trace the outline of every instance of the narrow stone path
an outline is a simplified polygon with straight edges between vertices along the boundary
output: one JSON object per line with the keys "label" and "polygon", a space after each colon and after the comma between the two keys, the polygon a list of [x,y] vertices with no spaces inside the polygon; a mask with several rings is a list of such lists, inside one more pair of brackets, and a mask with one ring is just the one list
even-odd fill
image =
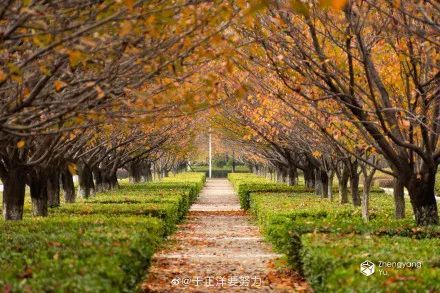
{"label": "narrow stone path", "polygon": [[196,202],[192,205],[187,220],[179,226],[178,230],[170,239],[167,246],[163,250],[156,253],[148,275],[142,286],[143,292],[214,292],[221,291],[228,292],[232,291],[249,292],[302,292],[307,291],[307,285],[299,276],[285,269],[279,269],[275,264],[280,255],[274,253],[269,244],[264,241],[258,228],[251,220],[249,216],[240,209],[238,198],[227,179],[209,179]]}

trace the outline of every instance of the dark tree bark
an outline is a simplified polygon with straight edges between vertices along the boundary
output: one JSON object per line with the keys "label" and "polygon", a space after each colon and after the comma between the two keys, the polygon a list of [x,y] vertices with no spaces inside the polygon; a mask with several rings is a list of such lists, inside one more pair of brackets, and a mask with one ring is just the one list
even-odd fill
{"label": "dark tree bark", "polygon": [[140,163],[138,162],[133,162],[129,164],[128,163],[128,168],[129,178],[129,182],[136,183],[138,183],[142,181],[142,167]]}
{"label": "dark tree bark", "polygon": [[439,221],[437,206],[434,190],[435,184],[435,177],[437,168],[428,168],[424,165],[421,172],[410,178],[408,185],[408,189],[410,198],[412,205],[415,218],[417,225],[421,226],[432,225],[437,225]]}
{"label": "dark tree bark", "polygon": [[2,176],[3,186],[3,216],[4,220],[21,220],[23,217],[23,211],[25,192],[25,179],[24,172],[18,168],[10,168],[6,174]]}
{"label": "dark tree bark", "polygon": [[47,184],[48,180],[47,179],[47,174],[43,169],[37,168],[30,173],[28,177],[29,177],[29,182],[32,204],[32,212],[34,216],[42,216],[44,217],[48,215],[48,203]]}
{"label": "dark tree bark", "polygon": [[315,194],[319,196],[322,196],[323,194],[323,184],[321,175],[321,171],[320,169],[316,169],[314,170],[315,182]]}
{"label": "dark tree bark", "polygon": [[117,189],[119,188],[119,184],[117,176],[117,171],[115,171],[111,173],[110,179],[110,183],[111,189]]}
{"label": "dark tree bark", "polygon": [[289,165],[288,170],[288,185],[293,186],[297,184],[297,176],[298,176],[297,172],[297,168],[291,165]]}
{"label": "dark tree bark", "polygon": [[144,177],[146,182],[149,182],[153,180],[153,175],[151,169],[151,163],[147,163],[144,168]]}
{"label": "dark tree bark", "polygon": [[61,178],[62,186],[64,193],[64,198],[66,203],[74,203],[76,199],[76,196],[74,184],[73,177],[68,168],[64,168],[61,173]]}
{"label": "dark tree bark", "polygon": [[361,206],[362,217],[365,222],[368,222],[370,217],[369,208],[370,195],[370,191],[372,184],[374,175],[376,171],[375,167],[369,172],[368,167],[366,164],[362,164],[361,166],[363,177],[363,186],[361,203],[362,207]]}
{"label": "dark tree bark", "polygon": [[283,183],[287,181],[287,172],[286,168],[285,168],[282,166],[281,165],[278,169],[277,174],[277,181]]}
{"label": "dark tree bark", "polygon": [[395,207],[395,216],[397,219],[401,219],[405,218],[405,208],[404,187],[404,182],[403,178],[399,177],[394,179],[394,187],[393,192]]}
{"label": "dark tree bark", "polygon": [[91,168],[86,164],[81,164],[79,170],[79,175],[78,173],[79,178],[80,192],[83,197],[86,198],[90,197],[94,192],[95,190],[95,186],[93,180],[93,176]]}
{"label": "dark tree bark", "polygon": [[57,169],[53,169],[48,172],[47,181],[47,189],[48,203],[49,207],[59,207],[60,205],[60,175]]}
{"label": "dark tree bark", "polygon": [[329,179],[326,172],[322,170],[320,170],[321,187],[322,189],[321,194],[323,198],[328,198],[329,180]]}
{"label": "dark tree bark", "polygon": [[335,174],[334,170],[329,170],[331,171],[327,171],[328,185],[327,183],[328,196],[330,200],[333,200],[333,188],[334,174]]}
{"label": "dark tree bark", "polygon": [[97,192],[101,192],[105,190],[103,175],[103,171],[100,168],[96,167],[92,170],[95,186],[95,191]]}
{"label": "dark tree bark", "polygon": [[361,199],[359,193],[359,175],[356,171],[356,173],[352,173],[350,177],[350,185],[351,189],[352,201],[354,206],[360,206],[361,204]]}
{"label": "dark tree bark", "polygon": [[348,189],[349,173],[349,169],[346,162],[342,162],[340,166],[339,164],[337,170],[336,168],[336,173],[338,180],[338,185],[339,195],[341,199],[341,204],[349,203],[348,198]]}
{"label": "dark tree bark", "polygon": [[351,163],[350,170],[350,185],[351,189],[352,201],[354,206],[361,206],[361,199],[359,193],[359,178],[358,167],[358,163],[359,162],[355,161]]}
{"label": "dark tree bark", "polygon": [[106,191],[115,189],[119,187],[119,185],[117,179],[117,170],[118,169],[115,168],[111,169],[101,169],[100,172],[100,177],[101,191]]}
{"label": "dark tree bark", "polygon": [[306,187],[311,188],[311,189],[315,187],[315,181],[314,176],[315,176],[313,168],[306,168],[303,170],[304,178],[304,179]]}

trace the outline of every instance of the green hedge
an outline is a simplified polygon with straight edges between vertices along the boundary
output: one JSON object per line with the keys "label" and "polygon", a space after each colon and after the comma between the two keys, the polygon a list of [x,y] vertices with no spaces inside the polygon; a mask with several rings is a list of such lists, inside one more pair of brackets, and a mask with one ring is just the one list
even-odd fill
{"label": "green hedge", "polygon": [[85,203],[66,205],[54,211],[54,214],[84,216],[102,215],[110,217],[115,216],[125,216],[129,217],[134,216],[146,216],[158,218],[163,221],[165,234],[168,235],[174,230],[175,226],[179,219],[179,204],[170,202],[161,202],[159,203],[123,203],[119,204],[115,203],[111,204],[99,204]]}
{"label": "green hedge", "polygon": [[[301,255],[304,265],[304,273],[307,279],[316,292],[351,292],[355,291],[370,292],[440,292],[440,239],[436,238],[419,240],[406,237],[381,237],[365,235],[354,235],[350,234],[343,237],[337,234],[321,234],[307,234],[302,237],[303,245]],[[365,276],[360,273],[360,264],[367,260],[375,263],[375,273],[369,276]],[[381,262],[396,262],[389,267],[380,267]],[[403,268],[402,264],[410,262],[410,267]],[[381,271],[386,272],[386,276]]]}
{"label": "green hedge", "polygon": [[237,173],[232,173],[228,175],[228,178],[232,183],[235,190],[238,194],[241,208],[247,211],[250,207],[250,195],[255,193],[270,192],[278,192],[282,193],[289,192],[301,192],[308,191],[306,188],[297,186],[289,186],[283,183],[276,183],[265,178],[255,175],[251,173],[245,173],[241,174]]}
{"label": "green hedge", "polygon": [[101,215],[89,216],[56,216],[45,219],[28,219],[21,222],[2,222],[0,226],[1,231],[0,240],[1,249],[0,254],[0,287],[6,292],[8,287],[14,292],[20,291],[47,292],[110,292],[115,289],[119,291],[135,287],[137,283],[141,278],[149,264],[154,251],[164,235],[163,222],[157,218],[145,217],[128,217]]}
{"label": "green hedge", "polygon": [[[370,220],[367,224],[362,220],[360,208],[356,208],[349,204],[342,205],[336,201],[332,201],[307,193],[294,191],[286,193],[274,192],[250,193],[250,211],[256,218],[266,238],[278,252],[285,254],[290,265],[299,272],[305,275],[315,292],[325,292],[342,291],[346,292],[361,291],[378,292],[389,286],[394,291],[406,291],[406,281],[400,281],[398,272],[390,272],[388,277],[376,273],[374,278],[364,276],[359,271],[360,263],[368,259],[372,261],[409,261],[418,256],[426,265],[425,269],[404,272],[402,279],[408,278],[414,281],[407,287],[414,291],[438,291],[436,281],[440,272],[439,249],[435,250],[434,247],[439,247],[440,227],[416,227],[410,211],[407,219],[395,220],[392,197],[383,193],[372,192],[370,201]],[[414,246],[417,246],[415,254],[405,253]],[[395,249],[398,245],[402,246],[402,255],[399,249]],[[361,242],[364,238],[375,240]],[[243,184],[243,178],[236,188]],[[256,181],[255,177],[249,176],[251,180]],[[269,187],[272,182],[266,181]],[[372,254],[379,249],[377,255]],[[333,245],[327,245],[330,241]],[[380,278],[379,282],[375,278]]]}
{"label": "green hedge", "polygon": [[440,237],[440,228],[436,227],[419,228],[414,226],[414,221],[411,216],[400,220],[394,219],[394,211],[391,197],[382,193],[372,194],[370,211],[371,219],[367,224],[362,220],[360,208],[356,208],[349,204],[343,205],[306,194],[295,196],[288,194],[253,194],[251,198],[251,211],[256,217],[266,237],[278,251],[288,254],[288,262],[297,270],[302,271],[302,263],[299,254],[301,246],[301,235],[308,233],[331,233],[344,235],[351,234],[371,234],[379,236],[403,236],[417,238],[431,238]]}
{"label": "green hedge", "polygon": [[169,233],[173,231],[177,223],[183,218],[202,187],[205,180],[204,174],[196,173],[182,173],[158,183],[122,184],[119,190],[99,194],[86,200],[78,198],[78,203],[63,205],[59,208],[51,209],[48,218],[33,218],[30,214],[29,202],[27,200],[25,219],[19,222],[0,222],[0,290],[16,292],[30,291],[35,292],[132,292],[140,280],[144,277],[154,252]]}

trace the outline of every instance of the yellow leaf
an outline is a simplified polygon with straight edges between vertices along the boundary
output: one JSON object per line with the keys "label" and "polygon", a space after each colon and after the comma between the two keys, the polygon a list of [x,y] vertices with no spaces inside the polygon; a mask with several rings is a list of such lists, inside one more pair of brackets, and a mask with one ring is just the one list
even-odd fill
{"label": "yellow leaf", "polygon": [[77,168],[76,164],[72,163],[68,163],[67,166],[68,170],[71,174],[72,175],[78,174],[77,173]]}
{"label": "yellow leaf", "polygon": [[130,11],[132,11],[134,7],[134,0],[124,0],[124,2],[127,7]]}
{"label": "yellow leaf", "polygon": [[24,148],[26,144],[25,140],[21,139],[23,140],[18,141],[17,144],[17,148],[22,149]]}
{"label": "yellow leaf", "polygon": [[62,89],[67,85],[65,82],[58,80],[57,79],[54,83],[55,90],[58,92]]}
{"label": "yellow leaf", "polygon": [[68,56],[69,54],[69,61],[71,65],[75,67],[77,65],[82,61],[82,54],[81,52],[77,50],[72,50],[74,51],[69,51]]}
{"label": "yellow leaf", "polygon": [[407,120],[402,120],[402,124],[403,128],[408,129],[410,126],[410,122]]}
{"label": "yellow leaf", "polygon": [[321,152],[317,151],[313,151],[312,154],[314,157],[319,158],[321,157]]}
{"label": "yellow leaf", "polygon": [[105,93],[104,92],[99,85],[96,85],[95,87],[95,91],[96,90],[98,94],[97,98],[100,99],[104,97],[105,97]]}
{"label": "yellow leaf", "polygon": [[227,60],[226,64],[226,68],[229,73],[232,73],[234,69],[234,66],[230,60]]}
{"label": "yellow leaf", "polygon": [[122,21],[121,28],[119,34],[120,36],[124,36],[129,34],[132,30],[132,25],[130,21],[124,21],[123,23]]}
{"label": "yellow leaf", "polygon": [[23,97],[27,97],[30,93],[30,89],[27,87],[23,89]]}
{"label": "yellow leaf", "polygon": [[153,25],[154,24],[156,20],[156,16],[154,15],[150,15],[146,20],[146,24],[151,25]]}
{"label": "yellow leaf", "polygon": [[6,74],[4,73],[5,72],[0,69],[0,82],[6,79]]}
{"label": "yellow leaf", "polygon": [[343,9],[347,1],[348,0],[319,0],[319,4],[320,6],[325,8],[330,7],[336,9]]}
{"label": "yellow leaf", "polygon": [[343,9],[346,4],[347,0],[333,0],[332,7],[336,9]]}

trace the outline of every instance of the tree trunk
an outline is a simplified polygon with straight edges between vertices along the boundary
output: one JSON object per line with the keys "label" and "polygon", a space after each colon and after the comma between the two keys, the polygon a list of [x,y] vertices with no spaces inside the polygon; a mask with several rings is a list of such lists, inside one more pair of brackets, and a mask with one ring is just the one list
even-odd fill
{"label": "tree trunk", "polygon": [[288,171],[288,184],[289,186],[293,186],[297,184],[297,171],[296,167],[290,166],[289,164]]}
{"label": "tree trunk", "polygon": [[439,221],[438,212],[434,189],[435,185],[435,181],[436,167],[434,170],[430,170],[412,177],[409,182],[408,187],[409,194],[411,201],[416,222],[418,226],[434,225],[438,225]]}
{"label": "tree trunk", "polygon": [[86,164],[82,164],[79,169],[79,175],[78,173],[79,178],[80,192],[83,197],[86,198],[90,197],[94,192],[95,190],[95,186],[93,180],[93,176],[92,171],[88,165]]}
{"label": "tree trunk", "polygon": [[321,193],[323,198],[328,198],[328,196],[329,180],[327,174],[325,171],[320,170],[320,174],[321,178],[322,189]]}
{"label": "tree trunk", "polygon": [[66,203],[74,203],[76,198],[76,195],[74,185],[73,177],[69,170],[65,167],[61,173],[61,178],[62,186],[64,193],[64,198]]}
{"label": "tree trunk", "polygon": [[362,217],[365,222],[369,222],[369,199],[370,191],[375,171],[375,169],[369,174],[366,166],[363,166],[363,185],[361,209]]}
{"label": "tree trunk", "polygon": [[361,205],[362,217],[365,222],[368,222],[369,220],[369,190],[370,188],[365,186],[366,183],[364,179],[364,185],[362,193],[362,203]]}
{"label": "tree trunk", "polygon": [[315,169],[314,171],[315,177],[315,194],[319,196],[322,196],[323,194],[323,184],[321,175],[321,171],[319,169]]}
{"label": "tree trunk", "polygon": [[101,169],[97,167],[95,168],[94,168],[92,172],[94,181],[95,188],[95,192],[100,192],[105,191],[103,175]]}
{"label": "tree trunk", "polygon": [[349,203],[348,202],[348,186],[349,174],[349,170],[346,164],[344,163],[342,167],[342,169],[338,169],[338,171],[336,172],[338,180],[338,189],[339,195],[341,199],[341,204]]}
{"label": "tree trunk", "polygon": [[333,170],[327,172],[328,182],[328,196],[330,200],[333,200],[333,188],[334,174],[335,174]]}
{"label": "tree trunk", "polygon": [[359,175],[357,171],[357,162],[355,165],[354,163],[350,171],[350,184],[351,188],[352,200],[354,206],[360,206],[361,204],[361,200],[359,194]]}
{"label": "tree trunk", "polygon": [[145,178],[145,181],[148,182],[152,181],[153,179],[153,177],[151,169],[151,164],[149,163],[147,163],[145,167],[145,171],[144,169],[145,175],[144,174]]}
{"label": "tree trunk", "polygon": [[344,204],[349,202],[348,199],[348,177],[345,178],[341,178],[338,182],[339,195],[341,199],[341,204]]}
{"label": "tree trunk", "polygon": [[277,176],[276,175],[277,182],[283,183],[286,182],[287,173],[285,169],[286,168],[281,168],[276,172]]}
{"label": "tree trunk", "polygon": [[306,187],[311,189],[314,188],[315,184],[314,175],[314,169],[312,168],[307,168],[303,170],[304,178],[305,183]]}
{"label": "tree trunk", "polygon": [[401,179],[403,178],[395,178],[394,181],[394,187],[393,192],[395,208],[395,215],[396,219],[401,219],[405,218],[405,208],[404,187],[404,180]]}
{"label": "tree trunk", "polygon": [[110,174],[108,170],[102,170],[101,177],[102,175],[102,191],[107,191],[112,189],[111,175]]}
{"label": "tree trunk", "polygon": [[60,205],[60,189],[59,174],[58,170],[54,169],[54,170],[49,171],[47,179],[47,189],[48,203],[49,207],[59,207]]}
{"label": "tree trunk", "polygon": [[4,178],[2,178],[3,184],[3,216],[4,220],[21,220],[23,217],[23,210],[25,194],[25,177],[22,170],[13,168],[10,168],[8,172]]}
{"label": "tree trunk", "polygon": [[30,191],[32,203],[32,212],[34,216],[41,216],[46,217],[48,214],[48,194],[47,192],[48,188],[47,184],[48,180],[45,172],[41,170],[34,170],[29,176],[29,181]]}
{"label": "tree trunk", "polygon": [[129,178],[129,182],[133,183],[137,183],[141,182],[142,176],[141,167],[139,163],[134,163],[134,162],[129,164],[127,170],[128,168]]}
{"label": "tree trunk", "polygon": [[119,187],[119,185],[117,177],[117,171],[113,171],[110,175],[109,178],[109,183],[110,189],[118,189]]}

